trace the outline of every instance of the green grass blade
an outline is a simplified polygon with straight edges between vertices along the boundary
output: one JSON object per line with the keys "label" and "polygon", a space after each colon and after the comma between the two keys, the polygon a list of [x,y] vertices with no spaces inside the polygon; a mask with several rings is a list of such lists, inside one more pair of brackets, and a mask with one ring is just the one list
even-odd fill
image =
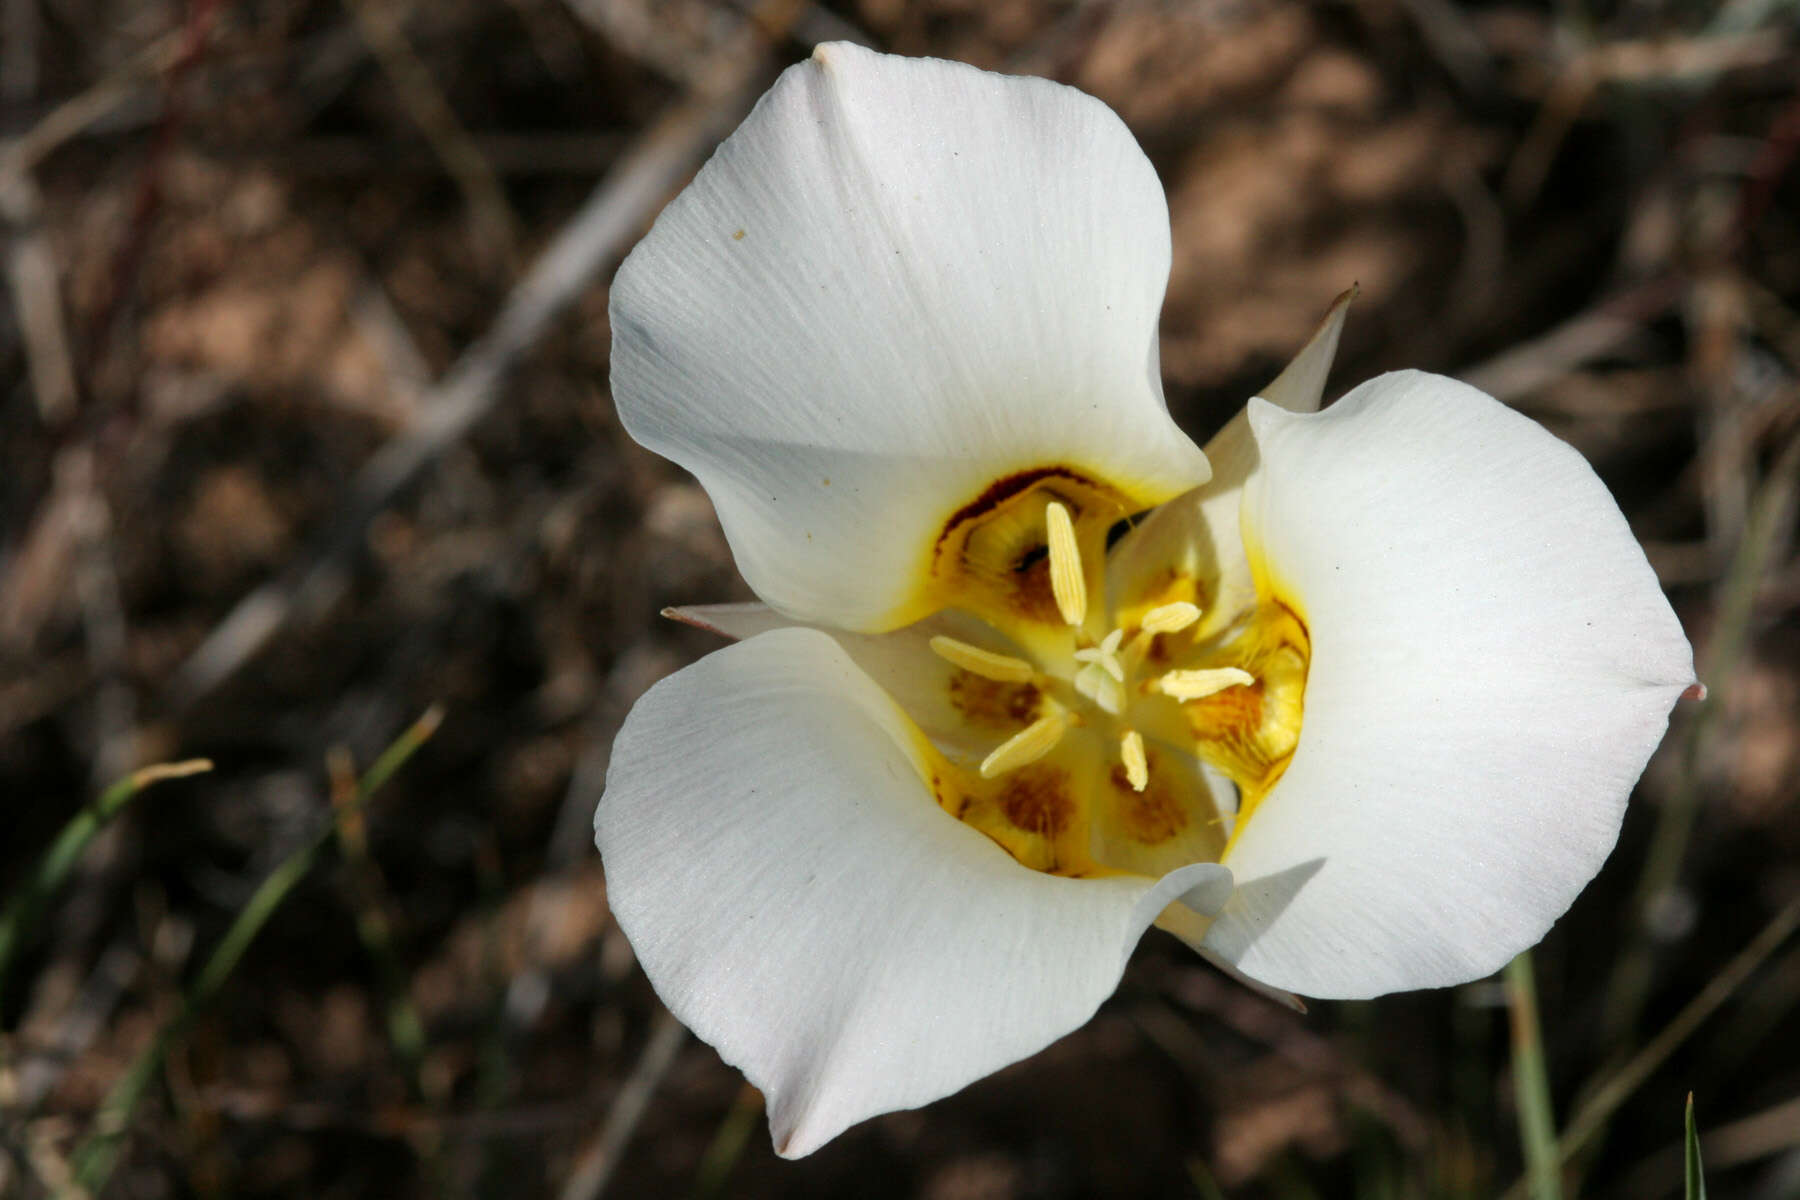
{"label": "green grass blade", "polygon": [[692,1200],[711,1200],[726,1195],[730,1178],[748,1142],[763,1111],[762,1095],[746,1083],[727,1113],[701,1159],[690,1196]]}
{"label": "green grass blade", "polygon": [[[1559,1157],[1564,1163],[1590,1143],[1601,1131],[1613,1113],[1756,971],[1800,926],[1800,897],[1787,904],[1669,1023],[1618,1070],[1592,1091],[1591,1097],[1579,1106],[1563,1131],[1558,1148]],[[1520,1179],[1504,1195],[1504,1200],[1520,1200],[1528,1194],[1528,1179]]]}
{"label": "green grass blade", "polygon": [[1555,1118],[1551,1100],[1538,1010],[1534,968],[1530,951],[1524,951],[1505,968],[1505,983],[1509,1006],[1512,1049],[1512,1069],[1521,1142],[1533,1200],[1561,1200],[1561,1166],[1558,1150]]}
{"label": "green grass blade", "polygon": [[118,815],[135,796],[156,782],[209,772],[214,764],[202,758],[145,767],[108,786],[96,800],[82,808],[61,830],[29,876],[18,887],[0,914],[0,997],[4,996],[5,981],[13,958],[25,942],[43,908],[68,877],[93,839]]}
{"label": "green grass blade", "polygon": [[1706,1200],[1706,1188],[1704,1179],[1700,1148],[1694,1112],[1693,1096],[1690,1092],[1686,1100],[1685,1118],[1685,1200]]}
{"label": "green grass blade", "polygon": [[1704,652],[1701,672],[1711,692],[1690,721],[1681,742],[1679,775],[1659,814],[1632,901],[1633,924],[1611,971],[1603,1013],[1603,1039],[1608,1048],[1620,1052],[1633,1040],[1653,982],[1654,947],[1644,916],[1678,882],[1701,804],[1700,763],[1747,650],[1759,585],[1780,552],[1781,533],[1800,487],[1800,433],[1790,438],[1757,492],[1740,541],[1720,583],[1716,616]]}
{"label": "green grass blade", "polygon": [[[135,1059],[104,1100],[92,1129],[76,1150],[72,1161],[76,1180],[88,1194],[98,1194],[111,1176],[135,1110],[161,1069],[169,1048],[224,986],[263,927],[297,885],[307,875],[335,835],[337,820],[328,814],[319,830],[277,867],[256,890],[205,963],[176,1011]],[[354,803],[364,804],[429,738],[441,721],[441,711],[434,706],[395,741],[360,780]]]}

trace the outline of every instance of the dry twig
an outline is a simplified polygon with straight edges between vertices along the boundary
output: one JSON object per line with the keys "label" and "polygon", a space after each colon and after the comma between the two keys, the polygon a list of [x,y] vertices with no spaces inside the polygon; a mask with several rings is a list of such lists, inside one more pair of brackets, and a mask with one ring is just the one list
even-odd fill
{"label": "dry twig", "polygon": [[40,419],[49,427],[59,427],[74,415],[77,397],[76,378],[71,357],[55,260],[41,222],[41,201],[34,183],[10,155],[0,156],[0,223],[10,227],[5,254],[5,274],[13,297]]}
{"label": "dry twig", "polygon": [[1535,339],[1515,347],[1460,373],[1460,379],[1503,401],[1511,402],[1545,387],[1596,358],[1609,353],[1674,304],[1682,293],[1682,280],[1664,276],[1609,298]]}
{"label": "dry twig", "polygon": [[365,41],[393,85],[399,99],[455,181],[469,211],[471,242],[478,251],[497,256],[503,262],[511,262],[518,249],[517,223],[496,174],[458,118],[428,68],[407,39],[402,27],[406,14],[405,9],[382,0],[345,0]]}
{"label": "dry twig", "polygon": [[748,22],[744,36],[714,62],[705,87],[661,118],[616,164],[514,289],[488,333],[469,348],[422,403],[423,419],[388,442],[363,468],[313,558],[242,599],[178,670],[170,690],[176,706],[188,706],[227,680],[294,618],[317,616],[343,592],[356,551],[371,520],[492,407],[504,376],[601,271],[617,259],[660,203],[743,116],[767,82],[766,27],[786,28],[801,7],[795,0],[783,0],[764,22]]}
{"label": "dry twig", "polygon": [[617,1096],[598,1135],[583,1154],[560,1194],[562,1200],[597,1200],[611,1178],[653,1096],[686,1041],[687,1031],[673,1015],[663,1009],[658,1015],[646,1047]]}

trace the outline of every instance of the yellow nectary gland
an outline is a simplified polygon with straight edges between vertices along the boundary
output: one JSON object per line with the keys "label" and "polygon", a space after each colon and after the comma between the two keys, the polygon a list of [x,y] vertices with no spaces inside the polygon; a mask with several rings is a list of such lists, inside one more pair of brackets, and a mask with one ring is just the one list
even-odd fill
{"label": "yellow nectary gland", "polygon": [[[1270,598],[1202,640],[1195,632],[1220,627],[1189,600],[1117,602],[1120,612],[1137,614],[1128,625],[1099,629],[1111,616],[1088,600],[1105,594],[1104,531],[1093,537],[1094,513],[1115,511],[1094,500],[1106,490],[1049,473],[985,506],[970,505],[957,538],[957,564],[942,576],[968,585],[961,607],[1023,653],[1007,653],[942,636],[931,639],[933,653],[951,665],[948,701],[989,748],[977,762],[933,752],[930,783],[941,805],[1032,869],[1079,878],[1125,872],[1156,874],[1193,861],[1217,861],[1234,829],[1232,797],[1216,797],[1202,763],[1236,787],[1235,828],[1240,828],[1282,774],[1298,741],[1310,644],[1304,624],[1292,610]],[[1160,594],[1217,595],[1214,580],[1175,581]]]}

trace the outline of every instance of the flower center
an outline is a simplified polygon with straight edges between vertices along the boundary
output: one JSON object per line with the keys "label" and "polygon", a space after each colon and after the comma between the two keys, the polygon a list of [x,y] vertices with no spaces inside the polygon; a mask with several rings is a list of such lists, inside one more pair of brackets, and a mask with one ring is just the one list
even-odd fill
{"label": "flower center", "polygon": [[[942,635],[931,638],[931,651],[949,666],[949,701],[967,720],[970,742],[991,742],[980,758],[938,754],[930,781],[942,807],[999,843],[1024,865],[1059,875],[1156,874],[1190,862],[1219,860],[1231,836],[1280,777],[1297,744],[1309,649],[1304,623],[1281,603],[1266,599],[1227,620],[1208,620],[1197,598],[1217,594],[1216,580],[1182,579],[1182,568],[1161,573],[1156,597],[1113,597],[1111,609],[1090,599],[1106,593],[1105,529],[1084,539],[1080,516],[1055,489],[1028,487],[984,517],[1008,525],[1008,555],[1030,564],[1036,586],[1014,592],[1007,604],[994,604],[997,588],[979,589],[962,611],[981,618],[994,635],[990,646]],[[986,580],[996,573],[981,562],[963,563],[964,574]],[[984,530],[966,532],[965,545],[981,545]]]}

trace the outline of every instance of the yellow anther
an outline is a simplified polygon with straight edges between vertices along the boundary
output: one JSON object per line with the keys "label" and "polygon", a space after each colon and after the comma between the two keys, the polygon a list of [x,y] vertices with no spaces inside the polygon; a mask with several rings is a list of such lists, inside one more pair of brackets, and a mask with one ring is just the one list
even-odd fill
{"label": "yellow anther", "polygon": [[982,778],[991,778],[1030,764],[1042,757],[1057,745],[1067,728],[1067,722],[1060,713],[1052,713],[1037,720],[1003,743],[988,755],[979,768]]}
{"label": "yellow anther", "polygon": [[1182,600],[1155,607],[1144,614],[1140,626],[1144,633],[1153,635],[1179,632],[1194,624],[1201,617],[1201,610],[1194,604]]}
{"label": "yellow anther", "polygon": [[1036,674],[1032,664],[1023,659],[990,651],[944,635],[936,635],[931,638],[929,644],[933,652],[950,663],[982,678],[1002,683],[1022,683],[1031,681]]}
{"label": "yellow anther", "polygon": [[1157,687],[1164,693],[1180,701],[1187,701],[1205,698],[1232,687],[1255,683],[1255,677],[1238,667],[1195,670],[1176,670],[1166,673],[1157,680]]}
{"label": "yellow anther", "polygon": [[1141,792],[1145,790],[1148,782],[1148,764],[1144,741],[1141,735],[1135,730],[1128,730],[1122,737],[1120,751],[1121,759],[1125,768],[1128,781],[1134,790]]}
{"label": "yellow anther", "polygon": [[1072,521],[1067,508],[1058,501],[1049,501],[1046,510],[1049,570],[1052,592],[1059,611],[1067,624],[1078,627],[1084,622],[1087,610],[1087,588],[1078,545]]}

